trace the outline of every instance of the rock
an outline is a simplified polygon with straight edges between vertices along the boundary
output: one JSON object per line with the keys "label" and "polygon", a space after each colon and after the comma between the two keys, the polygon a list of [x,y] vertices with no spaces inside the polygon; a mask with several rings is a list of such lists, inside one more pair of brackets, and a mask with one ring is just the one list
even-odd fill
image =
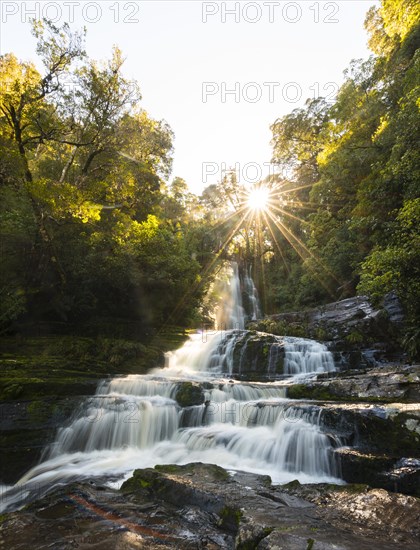
{"label": "rock", "polygon": [[[249,380],[265,380],[269,377],[283,374],[284,362],[284,345],[282,341],[274,335],[265,333],[246,331],[241,338],[236,341],[232,355],[233,365],[232,375]],[[271,353],[274,345],[275,353]]]}
{"label": "rock", "polygon": [[[342,355],[342,367],[351,368],[370,365],[371,360],[375,367],[380,360],[404,361],[406,356],[401,352],[399,343],[401,324],[404,319],[404,314],[396,293],[390,293],[384,299],[382,307],[375,309],[366,296],[358,296],[335,302],[306,311],[300,312],[291,312],[271,315],[263,319],[249,324],[248,328],[253,330],[264,331],[279,335],[299,336],[329,342],[331,351]],[[370,359],[363,354],[364,350],[370,350]]]}
{"label": "rock", "polygon": [[383,405],[359,404],[351,405],[341,404],[333,405],[323,408],[320,421],[324,430],[335,433],[343,438],[344,444],[353,446],[362,451],[369,454],[384,455],[392,458],[394,462],[404,456],[409,456],[420,459],[420,405],[416,404],[411,405],[399,404]]}
{"label": "rock", "polygon": [[121,491],[79,483],[60,488],[20,511],[3,515],[0,536],[0,544],[5,548],[59,548],[65,550],[76,547],[85,550],[98,548],[135,549],[146,548],[156,550],[170,547],[182,549],[200,548],[213,549],[292,549],[370,550],[377,547],[383,550],[418,549],[420,503],[418,499],[357,485],[342,486],[323,484],[303,486],[296,482],[283,486],[270,486],[265,476],[242,473],[230,475],[220,467],[198,463],[181,466],[162,466],[152,469],[136,470],[135,475],[124,483]]}
{"label": "rock", "polygon": [[176,392],[175,399],[181,407],[188,407],[193,406],[200,405],[204,403],[204,393],[202,387],[198,384],[190,382],[183,382],[179,384]]}
{"label": "rock", "polygon": [[65,398],[45,398],[41,397],[36,400],[5,402],[0,403],[0,451],[2,458],[0,469],[0,481],[5,484],[13,484],[25,473],[38,462],[45,447],[53,441],[56,430],[68,422],[84,398],[84,396],[73,396]]}
{"label": "rock", "polygon": [[392,323],[399,325],[404,321],[405,317],[403,309],[400,301],[396,293],[392,291],[386,295],[383,300],[383,307],[388,314],[389,320]]}
{"label": "rock", "polygon": [[299,399],[306,398],[313,399],[341,401],[390,402],[399,402],[416,403],[420,402],[420,364],[411,366],[406,366],[383,368],[369,371],[362,374],[349,375],[345,373],[341,376],[334,375],[325,380],[318,376],[318,380],[288,386],[288,397]]}
{"label": "rock", "polygon": [[379,473],[379,486],[391,491],[412,495],[420,497],[420,459],[404,458],[397,461],[393,468],[384,473]]}
{"label": "rock", "polygon": [[342,477],[346,482],[356,484],[367,484],[373,487],[377,487],[381,488],[384,484],[383,477],[384,473],[392,468],[395,461],[388,456],[369,454],[364,453],[354,448],[343,448],[335,451],[339,457],[341,466],[341,473]]}

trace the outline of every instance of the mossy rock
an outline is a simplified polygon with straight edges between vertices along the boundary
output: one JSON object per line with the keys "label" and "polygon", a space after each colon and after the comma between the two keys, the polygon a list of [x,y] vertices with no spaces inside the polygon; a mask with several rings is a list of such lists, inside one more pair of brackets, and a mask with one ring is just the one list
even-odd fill
{"label": "mossy rock", "polygon": [[200,462],[196,463],[191,463],[183,465],[170,464],[166,465],[156,465],[154,469],[161,473],[177,475],[181,476],[187,474],[189,475],[194,474],[200,477],[200,479],[207,478],[211,479],[213,481],[226,481],[230,479],[228,472],[223,468],[214,464],[206,464]]}
{"label": "mossy rock", "polygon": [[153,469],[149,468],[147,469],[138,469],[134,470],[132,477],[127,480],[123,483],[121,487],[121,491],[127,493],[134,493],[146,491],[151,491],[155,490],[159,479],[161,477],[159,472]]}
{"label": "mossy rock", "polygon": [[295,384],[287,388],[287,397],[291,399],[312,399],[324,401],[333,401],[339,398],[333,394],[329,392],[327,388],[323,386],[318,387],[305,384]]}
{"label": "mossy rock", "polygon": [[[208,492],[206,488],[206,482],[212,483],[221,481],[220,476],[225,476],[226,472],[217,466],[198,463],[194,463],[183,466],[169,465],[153,469],[135,470],[132,477],[123,483],[121,491],[125,493],[131,493],[135,499],[143,500],[152,496],[159,499],[163,502],[177,505],[195,506],[205,511],[218,515],[224,506],[223,499]],[[230,524],[230,517],[227,513],[221,521],[227,529]]]}
{"label": "mossy rock", "polygon": [[243,514],[239,508],[226,505],[218,513],[220,520],[219,526],[223,529],[228,531],[237,532]]}
{"label": "mossy rock", "polygon": [[233,355],[233,375],[245,376],[249,379],[255,380],[268,377],[266,375],[276,375],[283,374],[284,364],[284,351],[281,349],[270,366],[270,355],[273,344],[279,346],[281,343],[274,335],[248,331],[235,344]]}
{"label": "mossy rock", "polygon": [[178,404],[182,407],[198,406],[204,403],[204,393],[202,387],[198,384],[190,382],[183,382],[178,386],[176,393],[175,398]]}

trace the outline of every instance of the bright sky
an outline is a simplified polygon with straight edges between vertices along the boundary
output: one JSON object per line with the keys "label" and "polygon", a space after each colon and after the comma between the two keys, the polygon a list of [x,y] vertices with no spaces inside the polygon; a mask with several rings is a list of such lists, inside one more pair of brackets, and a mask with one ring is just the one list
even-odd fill
{"label": "bright sky", "polygon": [[21,59],[36,61],[35,42],[30,33],[29,17],[45,15],[59,25],[68,20],[75,29],[87,26],[87,51],[90,57],[100,59],[108,57],[113,44],[119,45],[126,57],[125,74],[139,82],[143,97],[142,106],[154,118],[164,118],[175,132],[175,151],[173,176],[183,177],[194,192],[200,192],[204,187],[221,179],[223,169],[236,165],[242,181],[252,181],[267,174],[272,150],[270,145],[271,133],[269,127],[276,119],[304,104],[306,98],[322,95],[333,98],[351,59],[369,56],[363,24],[366,12],[370,6],[378,3],[373,0],[317,1],[279,1],[203,2],[196,0],[91,1],[87,0],[37,1],[1,1],[1,54],[12,51]]}

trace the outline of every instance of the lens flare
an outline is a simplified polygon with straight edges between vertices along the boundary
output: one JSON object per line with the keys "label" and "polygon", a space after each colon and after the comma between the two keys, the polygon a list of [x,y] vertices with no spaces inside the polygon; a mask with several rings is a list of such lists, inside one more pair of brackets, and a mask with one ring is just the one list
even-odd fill
{"label": "lens flare", "polygon": [[247,198],[247,204],[248,208],[252,210],[257,211],[263,212],[267,210],[270,197],[270,192],[267,187],[261,186],[262,187],[257,187],[251,190]]}

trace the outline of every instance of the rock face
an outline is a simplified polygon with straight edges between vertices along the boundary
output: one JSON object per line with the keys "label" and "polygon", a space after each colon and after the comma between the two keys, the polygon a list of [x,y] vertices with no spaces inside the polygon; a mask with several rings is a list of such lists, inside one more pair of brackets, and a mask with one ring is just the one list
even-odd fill
{"label": "rock face", "polygon": [[[267,334],[254,332],[246,332],[236,343],[233,352],[233,370],[232,374],[249,380],[262,378],[266,379],[268,375],[276,375],[283,374],[284,360],[284,346],[276,337],[271,334]],[[273,346],[277,352],[273,354]]]}
{"label": "rock face", "polygon": [[19,512],[3,515],[0,536],[0,545],[11,550],[34,548],[59,548],[63,550],[78,548],[85,550],[101,548],[156,550],[166,548],[193,549],[221,549],[300,550],[304,549],[343,550],[370,550],[377,547],[383,550],[418,549],[420,503],[418,499],[377,489],[371,490],[364,486],[300,485],[297,481],[282,487],[272,487],[269,477],[238,473],[232,476],[220,467],[198,463],[181,466],[161,466],[154,469],[136,470],[132,478],[125,482],[120,491],[88,484],[80,484],[63,487]]}
{"label": "rock face", "polygon": [[375,309],[366,296],[359,296],[328,304],[308,311],[277,314],[271,315],[261,320],[249,324],[248,328],[280,335],[292,335],[330,342],[330,351],[335,351],[337,360],[342,359],[342,364],[352,368],[362,365],[371,366],[384,359],[400,361],[404,358],[396,343],[404,318],[404,314],[399,301],[395,293],[389,293],[384,299],[382,307]]}
{"label": "rock face", "polygon": [[420,496],[420,404],[401,404],[377,405],[357,403],[349,404],[342,403],[332,404],[308,402],[307,406],[313,414],[318,416],[321,429],[332,437],[339,437],[343,446],[334,451],[339,460],[342,478],[348,483],[366,483],[375,487],[417,496]]}
{"label": "rock face", "polygon": [[341,373],[329,378],[322,379],[322,375],[318,375],[318,379],[301,384],[291,385],[288,389],[288,397],[300,399],[304,398],[339,401],[384,402],[420,403],[420,365],[398,366],[392,366],[369,370],[360,374]]}
{"label": "rock face", "polygon": [[[56,430],[66,424],[86,396],[71,396],[66,398],[40,398],[36,400],[7,402],[0,403],[0,452],[2,457],[0,469],[0,479],[3,484],[13,484],[40,459],[44,447],[53,441]],[[94,392],[94,384],[90,391]]]}

